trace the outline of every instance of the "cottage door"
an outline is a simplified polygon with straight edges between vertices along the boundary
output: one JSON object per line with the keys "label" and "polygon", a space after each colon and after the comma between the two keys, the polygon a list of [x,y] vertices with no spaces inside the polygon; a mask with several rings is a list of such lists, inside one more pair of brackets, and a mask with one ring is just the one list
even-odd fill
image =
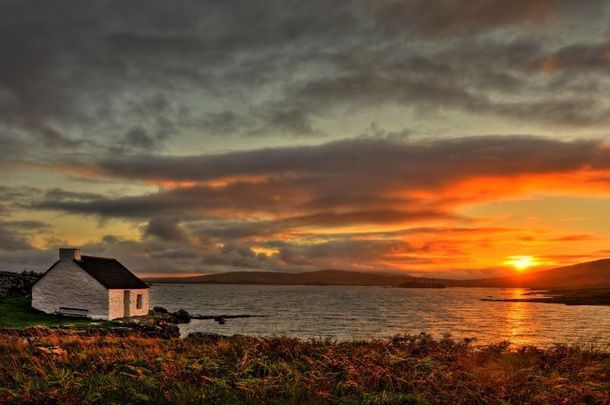
{"label": "cottage door", "polygon": [[125,290],[124,293],[124,297],[123,301],[124,305],[124,317],[130,317],[130,299],[131,295],[129,290]]}

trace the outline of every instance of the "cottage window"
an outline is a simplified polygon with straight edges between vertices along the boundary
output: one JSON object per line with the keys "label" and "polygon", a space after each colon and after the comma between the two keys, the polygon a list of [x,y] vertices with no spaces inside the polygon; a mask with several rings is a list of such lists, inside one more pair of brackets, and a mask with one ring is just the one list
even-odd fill
{"label": "cottage window", "polygon": [[142,309],[143,307],[143,296],[142,294],[138,294],[137,297],[137,309]]}

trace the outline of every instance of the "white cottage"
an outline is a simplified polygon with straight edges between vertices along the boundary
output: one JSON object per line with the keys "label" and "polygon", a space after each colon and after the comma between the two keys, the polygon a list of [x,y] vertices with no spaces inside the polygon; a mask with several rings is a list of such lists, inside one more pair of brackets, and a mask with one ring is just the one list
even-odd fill
{"label": "white cottage", "polygon": [[59,258],[32,287],[32,307],[47,313],[81,314],[96,319],[104,319],[109,320],[119,318],[148,315],[149,310],[149,292],[146,284],[115,259],[81,255],[79,249],[67,249],[61,248],[59,252]]}

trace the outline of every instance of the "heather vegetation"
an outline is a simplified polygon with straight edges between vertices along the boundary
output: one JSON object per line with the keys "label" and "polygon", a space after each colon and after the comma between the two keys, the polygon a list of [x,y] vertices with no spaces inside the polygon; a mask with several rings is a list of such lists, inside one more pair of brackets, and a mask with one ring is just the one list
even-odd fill
{"label": "heather vegetation", "polygon": [[0,332],[0,403],[26,402],[35,403],[135,403],[151,401],[158,403],[384,403],[389,404],[466,403],[607,403],[610,399],[610,354],[590,348],[556,346],[548,348],[511,347],[507,342],[478,348],[468,341],[455,341],[449,338],[435,339],[428,335],[400,336],[387,340],[340,342],[320,340],[305,341],[286,338],[222,337],[202,334],[185,339],[162,339],[133,334],[121,337],[110,334],[72,333],[59,330],[36,329]]}

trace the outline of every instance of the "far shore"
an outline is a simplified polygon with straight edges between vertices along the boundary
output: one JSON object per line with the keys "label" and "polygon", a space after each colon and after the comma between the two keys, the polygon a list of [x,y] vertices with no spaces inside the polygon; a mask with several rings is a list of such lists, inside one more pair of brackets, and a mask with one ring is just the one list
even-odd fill
{"label": "far shore", "polygon": [[546,296],[542,297],[537,297],[533,294],[525,298],[493,299],[495,298],[483,298],[482,301],[501,302],[520,302],[543,303],[555,304],[576,305],[606,306],[610,305],[610,289],[606,288],[600,289],[590,288],[592,289],[576,289],[548,290],[540,292]]}
{"label": "far shore", "polygon": [[[415,283],[406,283],[400,286],[390,285],[383,286],[379,285],[363,285],[309,284],[286,284],[264,283],[224,283],[220,282],[198,283],[182,283],[178,282],[174,283],[165,282],[163,283],[150,283],[151,286],[176,285],[223,285],[227,286],[238,285],[291,286],[310,286],[333,287],[380,287],[406,289],[439,289],[450,288],[487,289],[491,288],[504,289],[510,289],[517,288],[531,291],[526,298],[480,298],[484,302],[522,302],[554,304],[598,306],[610,306],[610,288],[563,289],[558,290],[524,287],[495,287],[473,286],[446,286],[440,283],[436,284],[431,283],[426,285]],[[536,295],[546,295],[543,297],[536,297]]]}

